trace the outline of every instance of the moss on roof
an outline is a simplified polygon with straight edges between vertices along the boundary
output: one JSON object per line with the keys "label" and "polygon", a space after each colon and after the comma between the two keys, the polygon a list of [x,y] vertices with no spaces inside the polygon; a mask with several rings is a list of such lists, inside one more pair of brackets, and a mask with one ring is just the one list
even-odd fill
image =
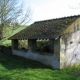
{"label": "moss on roof", "polygon": [[78,16],[73,16],[61,18],[53,19],[50,20],[40,21],[34,23],[25,29],[16,34],[9,38],[10,39],[51,39],[59,37],[62,32],[70,25],[76,20],[80,17],[80,15],[76,15]]}

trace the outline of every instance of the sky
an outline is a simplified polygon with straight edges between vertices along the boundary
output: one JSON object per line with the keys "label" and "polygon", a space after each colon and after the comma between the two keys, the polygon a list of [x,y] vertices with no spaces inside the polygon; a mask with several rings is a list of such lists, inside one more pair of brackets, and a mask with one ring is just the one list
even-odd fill
{"label": "sky", "polygon": [[51,19],[63,17],[71,16],[80,14],[80,0],[23,0],[25,4],[25,7],[27,7],[27,5],[31,6],[32,12],[31,23],[36,22],[34,21],[39,21]]}

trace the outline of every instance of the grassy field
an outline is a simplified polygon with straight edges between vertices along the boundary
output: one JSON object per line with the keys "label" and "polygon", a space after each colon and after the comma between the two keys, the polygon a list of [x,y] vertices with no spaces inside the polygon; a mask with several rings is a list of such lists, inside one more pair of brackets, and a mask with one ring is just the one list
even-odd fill
{"label": "grassy field", "polygon": [[13,56],[10,54],[4,54],[0,53],[0,80],[80,80],[80,66],[76,66],[71,68],[68,68],[60,70],[53,70],[37,62],[30,60],[15,56]]}
{"label": "grassy field", "polygon": [[[42,64],[35,61],[29,60],[30,59],[25,59],[20,57],[14,56],[10,54],[8,53],[10,52],[6,52],[7,51],[5,50],[6,51],[2,52],[2,54],[0,51],[0,80],[80,80],[80,66],[76,66],[71,68],[68,68],[60,70],[53,70],[46,66],[42,65]],[[5,45],[9,46],[11,42],[10,40],[6,40],[10,37],[9,36],[1,40],[2,44]],[[19,28],[14,31],[13,32],[10,36],[13,35],[23,29],[27,27],[21,27]],[[10,28],[8,29],[9,28],[5,29],[4,33],[4,37],[10,34],[11,32],[10,33]],[[4,54],[4,52],[5,52],[7,53]]]}
{"label": "grassy field", "polygon": [[11,44],[11,40],[8,40],[9,37],[13,35],[26,28],[26,26],[22,26],[17,29],[15,30],[12,30],[12,27],[6,27],[4,28],[3,37],[5,37],[1,40],[0,41],[1,44],[6,46],[10,46]]}

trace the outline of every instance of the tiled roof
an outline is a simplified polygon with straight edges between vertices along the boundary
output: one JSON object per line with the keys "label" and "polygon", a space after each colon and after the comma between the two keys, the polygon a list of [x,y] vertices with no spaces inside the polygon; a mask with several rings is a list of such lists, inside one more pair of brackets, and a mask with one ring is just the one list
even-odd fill
{"label": "tiled roof", "polygon": [[78,16],[71,16],[62,18],[52,19],[51,20],[39,21],[34,23],[25,29],[16,34],[9,38],[10,39],[51,39],[59,37],[62,32],[71,24],[80,17],[80,15],[76,15]]}

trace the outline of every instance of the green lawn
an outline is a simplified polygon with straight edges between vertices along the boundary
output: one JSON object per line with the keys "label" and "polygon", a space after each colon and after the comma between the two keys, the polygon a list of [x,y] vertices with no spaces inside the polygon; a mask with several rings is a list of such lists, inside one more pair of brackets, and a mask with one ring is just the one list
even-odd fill
{"label": "green lawn", "polygon": [[37,62],[30,60],[15,56],[13,56],[9,54],[5,54],[5,55],[1,53],[0,54],[0,80],[80,80],[80,68],[79,66],[71,67],[73,68],[68,68],[60,70],[53,70]]}
{"label": "green lawn", "polygon": [[7,46],[10,46],[11,44],[11,40],[8,40],[8,38],[22,30],[26,28],[28,26],[22,26],[17,29],[15,30],[12,30],[12,27],[6,27],[4,28],[3,37],[4,37],[1,41],[0,39],[0,44]]}
{"label": "green lawn", "polygon": [[[35,61],[33,61],[28,59],[20,58],[22,57],[13,56],[7,53],[3,54],[3,52],[1,53],[0,54],[0,80],[80,80],[80,66],[76,66],[71,68],[68,68],[60,70],[53,70],[46,66],[42,65],[42,64]],[[10,45],[10,43],[11,41],[6,39],[10,38],[9,37],[8,35],[8,37],[1,40],[2,44],[5,45]],[[14,33],[10,35],[13,35],[23,29],[27,27],[21,27],[19,28],[12,32]],[[8,32],[3,35],[5,36],[11,33],[9,29],[8,28],[4,30],[8,30],[3,32]],[[7,51],[3,51],[5,52]]]}

